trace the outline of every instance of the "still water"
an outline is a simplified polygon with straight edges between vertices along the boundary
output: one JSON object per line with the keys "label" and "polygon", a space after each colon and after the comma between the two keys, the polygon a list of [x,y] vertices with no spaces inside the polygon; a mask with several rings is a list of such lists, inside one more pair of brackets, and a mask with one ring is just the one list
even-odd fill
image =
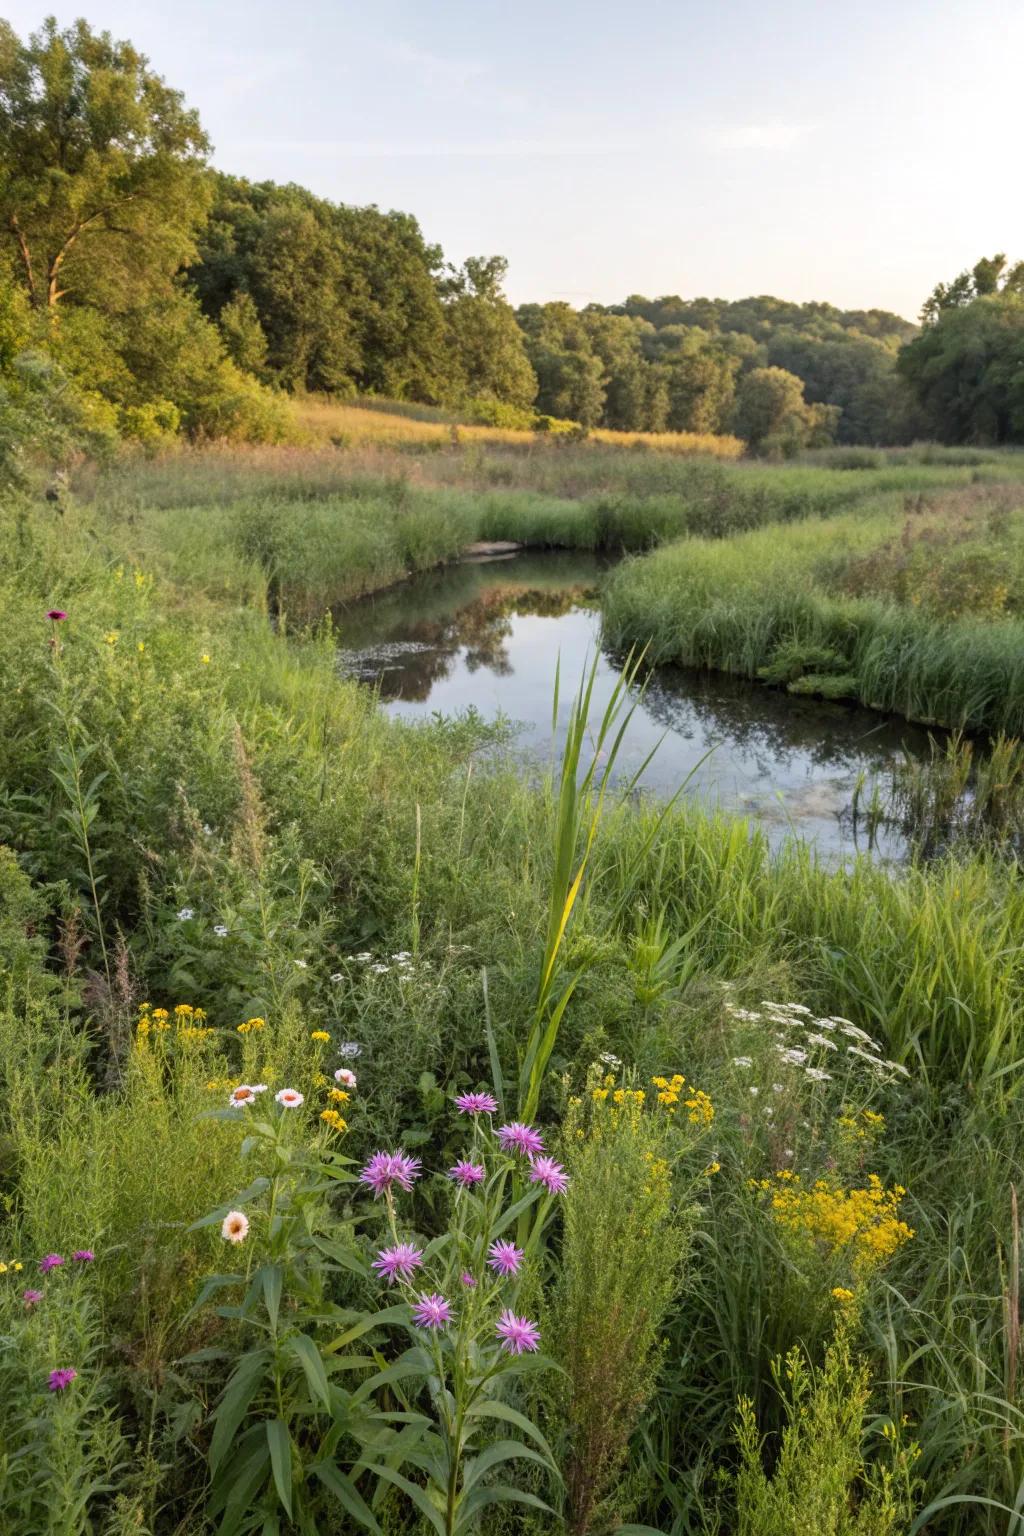
{"label": "still water", "polygon": [[[587,554],[526,552],[467,562],[431,571],[336,613],[343,670],[376,687],[387,712],[410,721],[472,708],[488,718],[503,716],[516,724],[518,745],[545,760],[552,749],[551,715],[556,661],[561,663],[560,743],[575,686],[601,640],[596,590],[605,565]],[[803,698],[726,676],[665,667],[649,676],[618,758],[617,775],[631,777],[655,745],[659,747],[641,782],[652,793],[671,796],[688,779],[684,793],[713,806],[758,820],[775,843],[790,833],[813,840],[823,853],[842,856],[867,843],[850,812],[858,779],[882,773],[901,751],[927,754],[927,733],[902,721],[857,708]],[[594,693],[594,714],[599,716],[618,677],[622,658],[602,651]],[[875,845],[881,856],[899,856],[904,849],[892,832]]]}

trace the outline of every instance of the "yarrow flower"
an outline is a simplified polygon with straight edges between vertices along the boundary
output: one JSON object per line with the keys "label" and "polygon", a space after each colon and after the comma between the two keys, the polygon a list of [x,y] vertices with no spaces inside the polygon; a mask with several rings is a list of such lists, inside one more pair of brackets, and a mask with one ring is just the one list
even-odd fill
{"label": "yarrow flower", "polygon": [[194,910],[188,907],[184,907],[177,912],[177,919],[182,922],[191,920],[194,916]]}
{"label": "yarrow flower", "polygon": [[381,1250],[371,1265],[388,1284],[394,1284],[397,1279],[408,1280],[423,1261],[422,1251],[410,1243],[400,1243],[391,1248]]}
{"label": "yarrow flower", "polygon": [[73,1367],[53,1370],[49,1375],[48,1388],[51,1392],[64,1391],[77,1377],[77,1372]]}
{"label": "yarrow flower", "polygon": [[45,1256],[39,1263],[39,1272],[45,1275],[54,1269],[63,1265],[64,1261],[60,1254],[52,1253]]}
{"label": "yarrow flower", "polygon": [[531,1159],[530,1183],[541,1183],[551,1194],[564,1194],[568,1186],[568,1178],[562,1166],[549,1156],[536,1156]]}
{"label": "yarrow flower", "polygon": [[514,1122],[498,1128],[498,1140],[505,1151],[515,1151],[529,1158],[545,1151],[542,1135],[531,1126],[518,1122]]}
{"label": "yarrow flower", "polygon": [[380,1198],[395,1182],[406,1192],[411,1191],[412,1183],[419,1175],[421,1164],[419,1159],[408,1156],[404,1152],[388,1153],[381,1151],[375,1153],[359,1175],[359,1179],[373,1190],[374,1198]]}
{"label": "yarrow flower", "polygon": [[249,1221],[245,1213],[236,1210],[228,1212],[223,1221],[221,1227],[222,1239],[236,1244],[244,1241],[248,1234],[249,1228]]}
{"label": "yarrow flower", "polygon": [[471,1092],[456,1097],[454,1102],[457,1108],[461,1113],[475,1115],[483,1113],[492,1114],[498,1110],[498,1102],[489,1092]]}
{"label": "yarrow flower", "polygon": [[502,1342],[502,1346],[509,1354],[518,1355],[528,1351],[535,1351],[539,1348],[540,1336],[537,1326],[527,1319],[519,1317],[509,1309],[502,1312],[495,1329]]}
{"label": "yarrow flower", "polygon": [[483,1165],[460,1159],[449,1171],[449,1177],[464,1187],[469,1187],[474,1184],[482,1182],[485,1177],[485,1169]]}
{"label": "yarrow flower", "polygon": [[451,1308],[449,1303],[441,1294],[433,1293],[429,1295],[422,1295],[412,1310],[413,1319],[417,1326],[437,1329],[451,1321]]}
{"label": "yarrow flower", "polygon": [[344,1058],[349,1059],[353,1059],[361,1055],[362,1048],[359,1043],[352,1041],[348,1041],[341,1044],[338,1048],[338,1054]]}
{"label": "yarrow flower", "polygon": [[344,1085],[344,1087],[354,1089],[357,1082],[356,1074],[349,1069],[343,1068],[339,1068],[334,1073],[334,1078],[337,1083]]}
{"label": "yarrow flower", "polygon": [[291,1088],[284,1088],[275,1093],[275,1101],[285,1108],[299,1108],[304,1102],[304,1096],[296,1090]]}
{"label": "yarrow flower", "polygon": [[524,1256],[524,1251],[516,1247],[514,1243],[504,1240],[499,1240],[492,1243],[489,1249],[488,1265],[500,1275],[505,1276],[517,1274]]}
{"label": "yarrow flower", "polygon": [[94,1251],[87,1249],[81,1249],[73,1252],[71,1257],[74,1262],[85,1263],[91,1262],[95,1259],[95,1255]]}
{"label": "yarrow flower", "polygon": [[26,1308],[30,1308],[35,1305],[43,1299],[43,1292],[30,1288],[23,1291],[23,1301]]}

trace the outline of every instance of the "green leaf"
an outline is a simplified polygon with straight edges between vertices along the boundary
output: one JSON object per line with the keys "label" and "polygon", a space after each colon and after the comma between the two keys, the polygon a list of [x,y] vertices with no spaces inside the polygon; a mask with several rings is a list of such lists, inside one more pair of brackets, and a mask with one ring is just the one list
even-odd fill
{"label": "green leaf", "polygon": [[495,1400],[479,1399],[468,1408],[465,1416],[467,1420],[474,1418],[490,1418],[509,1423],[517,1427],[534,1441],[545,1454],[554,1468],[556,1464],[552,1451],[546,1439],[539,1429],[523,1414],[506,1403]]}
{"label": "green leaf", "polygon": [[266,1431],[274,1482],[280,1501],[290,1519],[292,1515],[292,1450],[288,1428],[282,1420],[274,1419],[266,1421]]}
{"label": "green leaf", "polygon": [[310,1470],[338,1500],[350,1516],[378,1536],[380,1536],[380,1529],[375,1517],[351,1479],[333,1463],[322,1462],[314,1465]]}
{"label": "green leaf", "polygon": [[244,1355],[239,1361],[228,1382],[214,1415],[215,1425],[209,1452],[210,1470],[215,1473],[233,1441],[265,1374],[269,1359],[269,1350],[259,1349]]}
{"label": "green leaf", "polygon": [[529,1460],[551,1471],[549,1460],[539,1452],[519,1441],[507,1440],[500,1440],[494,1442],[466,1464],[463,1480],[463,1495],[467,1494],[486,1473],[494,1467],[506,1461],[517,1459]]}
{"label": "green leaf", "polygon": [[478,1513],[489,1505],[510,1502],[521,1503],[548,1513],[553,1513],[551,1507],[535,1495],[526,1491],[505,1485],[475,1489],[459,1506],[457,1521],[457,1529],[461,1530],[474,1521]]}
{"label": "green leaf", "polygon": [[262,1289],[271,1329],[276,1333],[283,1283],[282,1268],[278,1265],[267,1265],[259,1271],[258,1276]]}
{"label": "green leaf", "polygon": [[402,1490],[427,1518],[439,1536],[446,1536],[445,1523],[440,1511],[429,1499],[424,1489],[413,1483],[392,1468],[382,1465],[374,1465],[371,1469],[378,1478],[383,1478]]}
{"label": "green leaf", "polygon": [[330,1353],[342,1348],[372,1329],[390,1323],[407,1322],[409,1317],[408,1304],[402,1303],[388,1307],[373,1315],[363,1316],[347,1330],[338,1336],[327,1345],[325,1352]]}
{"label": "green leaf", "polygon": [[330,1407],[330,1389],[322,1358],[313,1340],[304,1334],[295,1334],[288,1337],[285,1347],[293,1354],[303,1370],[312,1396],[320,1400],[327,1411]]}

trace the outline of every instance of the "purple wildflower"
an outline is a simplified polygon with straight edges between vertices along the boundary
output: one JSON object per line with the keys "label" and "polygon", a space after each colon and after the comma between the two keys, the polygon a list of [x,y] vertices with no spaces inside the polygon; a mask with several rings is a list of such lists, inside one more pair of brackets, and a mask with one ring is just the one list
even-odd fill
{"label": "purple wildflower", "polygon": [[485,1177],[485,1169],[483,1165],[460,1159],[449,1172],[449,1177],[462,1186],[467,1188],[474,1184],[482,1182]]}
{"label": "purple wildflower", "polygon": [[64,610],[52,609],[47,611],[46,618],[54,622],[60,622],[66,620],[67,614]]}
{"label": "purple wildflower", "polygon": [[463,1286],[470,1289],[475,1288],[477,1284],[475,1277],[468,1271],[461,1274],[460,1281]]}
{"label": "purple wildflower", "polygon": [[40,1273],[46,1274],[54,1269],[63,1265],[64,1261],[60,1254],[52,1253],[47,1255],[40,1261],[39,1266]]}
{"label": "purple wildflower", "polygon": [[459,1111],[466,1114],[475,1115],[483,1113],[492,1114],[496,1112],[498,1108],[497,1100],[489,1093],[485,1092],[471,1092],[456,1097],[454,1102]]}
{"label": "purple wildflower", "polygon": [[541,1183],[552,1194],[564,1194],[568,1186],[568,1179],[562,1166],[549,1156],[536,1156],[531,1159],[532,1170],[530,1176],[530,1183]]}
{"label": "purple wildflower", "polygon": [[418,1177],[421,1166],[421,1160],[407,1156],[404,1152],[388,1153],[380,1151],[375,1153],[359,1175],[360,1181],[369,1186],[373,1191],[375,1199],[380,1197],[396,1182],[406,1193],[411,1189],[413,1180]]}
{"label": "purple wildflower", "polygon": [[498,1133],[499,1142],[504,1150],[517,1152],[528,1157],[532,1157],[545,1151],[542,1135],[532,1127],[519,1122],[514,1122],[499,1128]]}
{"label": "purple wildflower", "polygon": [[35,1289],[29,1288],[23,1292],[23,1300],[26,1308],[30,1308],[35,1305],[43,1299],[43,1292]]}
{"label": "purple wildflower", "polygon": [[62,1391],[70,1385],[77,1378],[78,1372],[73,1368],[54,1369],[49,1376],[48,1388],[52,1392]]}
{"label": "purple wildflower", "polygon": [[439,1328],[451,1321],[451,1308],[449,1303],[441,1294],[433,1293],[429,1295],[422,1295],[412,1310],[413,1320],[419,1327]]}
{"label": "purple wildflower", "polygon": [[524,1251],[518,1248],[510,1241],[500,1240],[493,1243],[489,1249],[488,1265],[500,1275],[505,1276],[517,1274],[524,1256]]}
{"label": "purple wildflower", "polygon": [[93,1250],[85,1249],[73,1251],[72,1258],[73,1262],[86,1263],[92,1262],[95,1258],[95,1254]]}
{"label": "purple wildflower", "polygon": [[540,1341],[540,1335],[536,1325],[527,1319],[518,1317],[510,1310],[504,1310],[496,1326],[496,1331],[502,1342],[502,1347],[511,1354],[518,1355],[528,1351],[536,1351]]}
{"label": "purple wildflower", "polygon": [[400,1243],[391,1248],[381,1250],[371,1266],[390,1284],[394,1284],[396,1279],[409,1280],[416,1269],[421,1266],[423,1259],[422,1251],[410,1243]]}

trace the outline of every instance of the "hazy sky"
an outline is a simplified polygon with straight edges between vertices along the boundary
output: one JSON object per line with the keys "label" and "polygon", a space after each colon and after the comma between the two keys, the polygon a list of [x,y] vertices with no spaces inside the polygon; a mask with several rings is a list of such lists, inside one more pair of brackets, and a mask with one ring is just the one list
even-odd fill
{"label": "hazy sky", "polygon": [[0,0],[0,11],[23,36],[52,8],[63,23],[78,15],[135,43],[200,112],[219,166],[255,179],[295,180],[334,200],[411,210],[451,259],[500,251],[508,257],[510,298],[613,302],[631,293],[733,296],[761,293],[916,313],[932,284],[997,249],[1024,258],[1024,207],[1019,178],[1019,115],[1024,57],[1024,0],[548,0],[296,0],[86,0],[53,6]]}

